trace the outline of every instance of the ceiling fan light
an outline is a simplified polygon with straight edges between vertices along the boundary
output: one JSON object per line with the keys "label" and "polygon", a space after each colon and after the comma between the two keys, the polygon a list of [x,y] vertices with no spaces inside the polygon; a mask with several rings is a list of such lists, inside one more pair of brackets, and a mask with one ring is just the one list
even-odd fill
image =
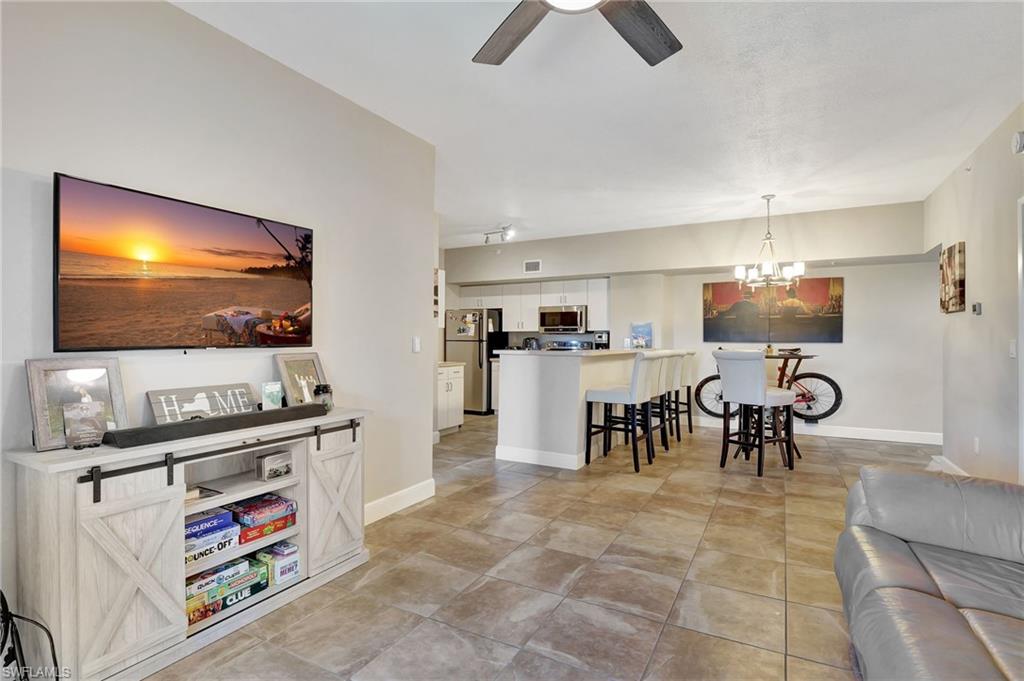
{"label": "ceiling fan light", "polygon": [[565,13],[582,13],[593,9],[602,4],[605,0],[543,0],[543,3],[548,6],[553,10]]}
{"label": "ceiling fan light", "polygon": [[509,229],[506,231],[506,235],[508,239],[511,239],[515,237],[516,231],[515,229]]}

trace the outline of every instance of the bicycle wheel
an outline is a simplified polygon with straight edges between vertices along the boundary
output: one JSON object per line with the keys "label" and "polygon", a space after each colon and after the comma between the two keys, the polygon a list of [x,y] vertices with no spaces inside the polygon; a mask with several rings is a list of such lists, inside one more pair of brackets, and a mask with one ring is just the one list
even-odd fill
{"label": "bicycle wheel", "polygon": [[833,415],[840,407],[843,397],[841,389],[837,382],[825,375],[818,373],[802,373],[793,377],[792,389],[796,392],[797,396],[794,406],[794,416],[807,421],[817,421]]}
{"label": "bicycle wheel", "polygon": [[[695,389],[694,399],[701,411],[711,416],[718,418],[722,418],[724,413],[720,375],[716,374],[707,377],[698,383]],[[734,417],[738,412],[738,408],[731,412]]]}

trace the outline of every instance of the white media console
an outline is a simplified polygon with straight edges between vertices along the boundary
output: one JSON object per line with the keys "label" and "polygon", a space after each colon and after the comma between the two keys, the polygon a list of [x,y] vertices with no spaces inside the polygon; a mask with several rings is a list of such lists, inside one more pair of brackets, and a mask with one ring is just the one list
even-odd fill
{"label": "white media console", "polygon": [[[73,679],[143,678],[367,561],[363,540],[363,420],[369,412],[338,407],[326,416],[124,449],[105,446],[77,451],[8,451],[5,458],[17,465],[18,612],[45,623],[55,636],[59,665],[70,668]],[[185,608],[185,579],[216,565],[249,554],[284,538],[300,547],[300,579],[268,588],[244,602],[189,626]],[[268,492],[278,493],[298,502],[296,525],[185,566],[184,516]],[[294,458],[292,474],[264,482],[254,475],[254,457],[261,452],[289,450]],[[26,627],[26,654],[39,665],[49,664],[50,655],[43,639]],[[209,499],[186,499],[186,487],[201,483],[222,493]]]}

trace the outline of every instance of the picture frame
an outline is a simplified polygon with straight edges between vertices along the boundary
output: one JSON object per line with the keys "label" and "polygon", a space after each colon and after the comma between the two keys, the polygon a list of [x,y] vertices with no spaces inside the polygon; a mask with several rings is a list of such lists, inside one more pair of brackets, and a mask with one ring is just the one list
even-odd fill
{"label": "picture frame", "polygon": [[313,392],[315,385],[327,383],[326,376],[317,353],[283,353],[274,355],[275,362],[279,377],[282,383],[288,406],[295,406],[314,402]]}
{"label": "picture frame", "polygon": [[79,402],[106,402],[103,416],[108,430],[130,427],[128,413],[118,360],[114,358],[75,358],[71,359],[40,359],[26,360],[29,392],[33,418],[33,439],[36,451],[43,451],[65,448],[66,444],[63,405]]}
{"label": "picture frame", "polygon": [[966,266],[965,241],[960,241],[946,247],[941,251],[939,264],[940,276],[940,310],[947,314],[966,311]]}

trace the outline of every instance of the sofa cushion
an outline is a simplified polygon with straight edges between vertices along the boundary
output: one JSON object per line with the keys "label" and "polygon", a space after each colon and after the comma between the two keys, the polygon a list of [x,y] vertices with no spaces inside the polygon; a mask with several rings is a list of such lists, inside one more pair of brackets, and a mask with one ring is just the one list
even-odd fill
{"label": "sofa cushion", "polygon": [[1024,621],[1006,616],[984,611],[967,609],[960,611],[1007,678],[1013,681],[1024,681]]}
{"label": "sofa cushion", "polygon": [[862,599],[877,588],[898,587],[916,590],[938,597],[942,595],[939,588],[926,571],[907,543],[891,535],[870,527],[860,526],[850,526],[840,535],[835,552],[835,570],[843,597],[844,610],[848,621],[852,620]]}
{"label": "sofa cushion", "polygon": [[985,479],[866,466],[859,471],[864,497],[870,516],[870,522],[862,522],[908,541],[931,544],[1024,564],[1024,487]]}
{"label": "sofa cushion", "polygon": [[910,543],[910,548],[938,586],[944,598],[958,608],[965,608],[985,610],[1024,620],[1024,564],[1007,561],[926,544]]}
{"label": "sofa cushion", "polygon": [[996,665],[988,650],[974,634],[967,621],[957,609],[944,600],[915,590],[898,588],[880,588],[866,595],[857,607],[857,613],[850,626],[851,639],[857,650],[864,677],[873,681],[885,679],[926,679],[940,681],[988,680],[1005,681],[1005,676]]}

